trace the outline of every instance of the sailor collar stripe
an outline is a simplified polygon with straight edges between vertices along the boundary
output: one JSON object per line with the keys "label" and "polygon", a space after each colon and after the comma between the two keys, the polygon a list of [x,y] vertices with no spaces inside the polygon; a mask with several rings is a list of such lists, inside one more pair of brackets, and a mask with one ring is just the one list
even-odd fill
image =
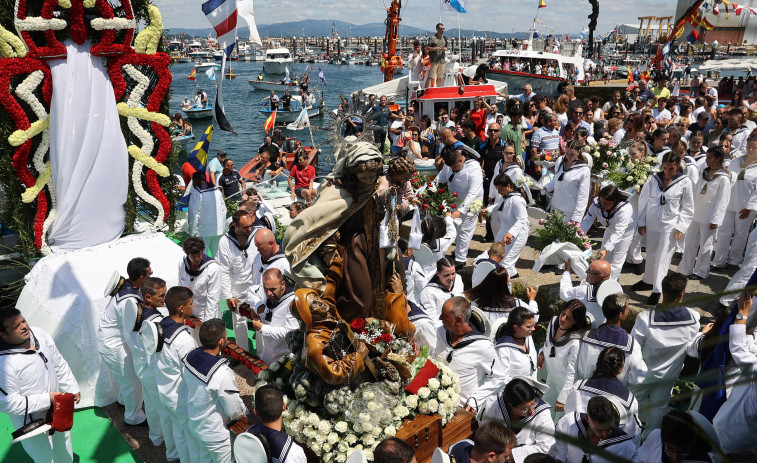
{"label": "sailor collar stripe", "polygon": [[627,393],[625,398],[613,393],[608,392],[598,388],[592,387],[587,384],[590,379],[581,380],[576,388],[581,391],[585,391],[597,395],[601,395],[607,397],[612,396],[617,397],[625,408],[628,409],[631,407],[634,398],[630,391],[626,391]]}

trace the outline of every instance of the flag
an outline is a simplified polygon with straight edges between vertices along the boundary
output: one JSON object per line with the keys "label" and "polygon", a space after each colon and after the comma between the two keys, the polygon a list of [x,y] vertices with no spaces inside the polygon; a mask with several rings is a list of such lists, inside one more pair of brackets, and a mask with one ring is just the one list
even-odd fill
{"label": "flag", "polygon": [[720,14],[719,7],[717,4],[713,7],[712,14],[714,15],[718,15]]}
{"label": "flag", "polygon": [[686,40],[691,43],[696,43],[699,39],[699,35],[696,29],[692,29],[691,33],[687,36]]}
{"label": "flag", "polygon": [[732,8],[736,15],[739,16],[740,16],[743,8],[743,6],[735,3],[731,3]]}
{"label": "flag", "polygon": [[253,0],[238,0],[237,4],[238,8],[238,15],[246,21],[250,30],[250,35],[249,40],[255,43],[262,48],[263,45],[257,29],[254,17],[253,4]]}
{"label": "flag", "polygon": [[269,131],[269,130],[273,129],[274,125],[275,125],[276,115],[277,110],[274,110],[266,121],[264,125],[264,129],[266,133],[267,135]]}
{"label": "flag", "polygon": [[196,81],[196,68],[193,68],[192,72],[190,74],[187,78],[189,80],[190,80]]}
{"label": "flag", "polygon": [[209,146],[212,138],[213,130],[213,125],[210,125],[205,132],[192,151],[188,156],[187,162],[199,172],[204,172],[208,161],[208,156]]}
{"label": "flag", "polygon": [[545,8],[547,6],[544,0],[540,0],[539,3],[538,8]]}
{"label": "flag", "polygon": [[230,56],[236,44],[237,16],[237,7],[236,0],[209,0],[202,4],[202,9],[208,20],[216,32],[219,47],[223,50],[226,56]]}
{"label": "flag", "polygon": [[205,72],[209,80],[214,81],[215,81],[215,68],[214,66],[210,68]]}
{"label": "flag", "polygon": [[305,128],[310,126],[309,116],[307,110],[304,106],[302,110],[295,121],[287,125],[287,128],[291,130],[301,130]]}
{"label": "flag", "polygon": [[459,13],[466,13],[465,4],[466,0],[441,0],[441,7],[442,11],[455,11]]}
{"label": "flag", "polygon": [[318,75],[320,79],[324,86],[326,85],[326,81],[322,70],[319,66],[319,71]]}
{"label": "flag", "polygon": [[630,64],[627,64],[628,78],[628,85],[632,84],[634,81],[634,77],[631,69]]}

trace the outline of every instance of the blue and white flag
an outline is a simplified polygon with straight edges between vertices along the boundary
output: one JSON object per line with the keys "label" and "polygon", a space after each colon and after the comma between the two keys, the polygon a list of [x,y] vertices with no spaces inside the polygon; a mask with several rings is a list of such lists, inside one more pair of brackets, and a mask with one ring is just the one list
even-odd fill
{"label": "blue and white flag", "polygon": [[[236,45],[236,38],[238,13],[236,0],[209,0],[202,4],[202,10],[208,20],[216,32],[219,47],[224,51],[221,68],[221,76],[225,76],[226,61],[231,55]],[[214,119],[219,125],[219,129],[236,134],[226,117],[225,114],[222,96],[222,90],[223,78],[217,80],[217,90],[213,107],[213,115]],[[214,80],[214,74],[211,80]]]}
{"label": "blue and white flag", "polygon": [[215,68],[214,66],[210,68],[205,72],[209,80],[214,81],[215,81],[215,75],[214,70],[215,72]]}
{"label": "blue and white flag", "polygon": [[466,0],[440,0],[441,6],[442,11],[455,11],[459,13],[466,13],[465,4]]}
{"label": "blue and white flag", "polygon": [[319,66],[319,71],[318,75],[320,79],[324,86],[326,85],[326,81],[322,70]]}
{"label": "blue and white flag", "polygon": [[287,125],[287,129],[294,130],[301,130],[310,126],[309,116],[306,108],[303,104],[303,108],[295,121]]}

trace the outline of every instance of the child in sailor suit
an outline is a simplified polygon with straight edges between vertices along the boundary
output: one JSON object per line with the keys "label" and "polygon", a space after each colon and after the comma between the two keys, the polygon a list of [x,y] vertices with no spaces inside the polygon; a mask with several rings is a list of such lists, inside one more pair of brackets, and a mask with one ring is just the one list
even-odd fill
{"label": "child in sailor suit", "polygon": [[421,265],[410,255],[404,257],[407,299],[415,304],[419,304],[421,291],[426,284],[428,280]]}
{"label": "child in sailor suit", "polygon": [[[509,163],[503,170],[504,161],[500,160],[495,167],[493,176],[489,186],[488,198],[491,198],[486,208],[490,211],[496,210],[501,204],[503,197],[497,190],[494,181],[500,174],[505,174],[511,181],[516,183],[520,181],[523,176],[523,172],[522,167],[518,164],[519,160],[516,156],[514,161]],[[490,218],[493,235],[498,235],[502,225],[499,214],[491,214]]]}
{"label": "child in sailor suit", "polygon": [[[731,291],[743,288],[746,286],[752,274],[757,267],[757,227],[749,233],[744,255],[744,259],[739,270],[733,276],[726,287],[725,292]],[[731,306],[738,296],[738,293],[724,294],[720,299],[720,304],[727,307]]]}
{"label": "child in sailor suit", "polygon": [[[581,229],[587,233],[596,220],[606,228],[602,240],[601,249],[606,252],[604,259],[611,263],[611,279],[618,280],[624,262],[635,233],[636,216],[631,203],[621,199],[620,193],[615,186],[607,186],[600,191],[599,195],[591,204],[581,224]],[[609,206],[614,203],[609,211],[602,206],[603,200]]]}
{"label": "child in sailor suit", "polygon": [[717,229],[722,223],[730,196],[731,182],[729,174],[722,168],[723,152],[718,148],[712,148],[707,155],[707,167],[702,172],[694,189],[694,214],[693,221],[685,238],[684,252],[678,268],[679,272],[687,276],[693,273],[702,279],[709,276],[711,258]]}
{"label": "child in sailor suit", "polygon": [[499,264],[507,270],[509,275],[515,276],[518,272],[515,266],[526,243],[530,228],[527,211],[527,203],[515,183],[506,174],[500,174],[492,183],[502,196],[501,200],[491,212],[492,216],[497,215],[499,224],[498,229],[495,233],[495,241],[503,241],[506,245],[506,252]]}
{"label": "child in sailor suit", "polygon": [[196,270],[192,270],[190,251],[197,255],[196,246],[203,242],[198,238],[188,238],[182,245],[187,254],[179,264],[179,276],[178,285],[186,287],[193,291],[194,309],[193,315],[203,322],[213,318],[220,318],[220,309],[222,269],[216,260],[204,254],[200,250],[201,260]]}
{"label": "child in sailor suit", "polygon": [[[524,346],[520,346],[511,335],[505,335],[497,340],[495,347],[498,356],[503,369],[504,382],[507,383],[514,377],[520,375],[536,379],[537,361],[537,350],[530,335],[525,338],[525,351]],[[526,309],[519,307],[512,312],[510,316],[517,310]]]}
{"label": "child in sailor suit", "polygon": [[[555,177],[543,188],[552,194],[552,207],[563,213],[565,222],[571,221],[580,222],[584,215],[589,198],[591,179],[591,170],[589,165],[581,158],[582,154],[578,151],[582,148],[577,144],[573,144],[574,149],[569,142],[565,155],[559,158],[555,167]],[[565,166],[570,162],[575,162],[569,167]]]}
{"label": "child in sailor suit", "polygon": [[[441,326],[440,317],[443,304],[452,297],[457,296],[463,296],[464,292],[464,286],[460,275],[456,273],[453,283],[449,289],[440,281],[439,272],[438,272],[426,285],[421,292],[420,299],[420,307],[437,326]],[[455,267],[441,267],[448,271]]]}
{"label": "child in sailor suit", "polygon": [[744,156],[734,159],[728,167],[733,182],[730,198],[723,220],[722,225],[718,228],[717,241],[712,265],[719,269],[727,265],[737,265],[741,263],[750,227],[757,215],[757,161],[757,140],[748,142],[747,152]]}
{"label": "child in sailor suit", "polygon": [[466,159],[461,169],[456,172],[446,165],[442,168],[436,179],[438,184],[447,183],[450,192],[458,194],[458,202],[453,215],[459,213],[460,224],[456,220],[457,236],[455,244],[455,262],[466,263],[469,246],[473,236],[479,215],[470,211],[471,204],[476,200],[483,201],[483,175],[480,162],[472,159]]}
{"label": "child in sailor suit", "polygon": [[[605,438],[599,441],[598,447],[615,455],[625,461],[634,461],[636,448],[632,438],[617,426],[613,426]],[[588,461],[592,463],[610,463],[610,461],[599,456],[584,452],[581,448],[570,444],[563,440],[557,440],[549,453],[558,463],[582,463]],[[564,416],[556,424],[556,432],[578,439],[588,439],[591,432],[586,414],[575,412]]]}
{"label": "child in sailor suit", "polygon": [[[67,363],[58,350],[51,336],[39,327],[29,327],[32,350],[9,344],[0,338],[0,412],[8,415],[13,427],[17,429],[37,419],[45,417],[51,405],[50,392],[67,392],[79,395],[79,386]],[[55,433],[51,436],[45,433],[23,440],[21,445],[34,462],[73,462],[73,455],[70,431]],[[14,319],[9,319],[0,327],[6,333],[13,329]]]}

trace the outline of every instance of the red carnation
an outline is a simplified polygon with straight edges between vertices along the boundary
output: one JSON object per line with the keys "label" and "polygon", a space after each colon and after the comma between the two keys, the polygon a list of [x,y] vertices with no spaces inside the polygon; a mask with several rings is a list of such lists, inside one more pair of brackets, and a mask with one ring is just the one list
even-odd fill
{"label": "red carnation", "polygon": [[364,330],[366,323],[365,319],[361,318],[356,318],[351,324],[352,328],[355,330]]}
{"label": "red carnation", "polygon": [[444,211],[445,208],[444,205],[440,205],[439,208],[440,211]]}
{"label": "red carnation", "polygon": [[453,195],[453,197],[458,197],[458,193],[456,192],[454,192]]}
{"label": "red carnation", "polygon": [[442,194],[443,193],[445,192],[445,189],[441,188],[439,190],[438,188],[438,193]]}
{"label": "red carnation", "polygon": [[427,210],[428,208],[428,204],[424,204],[422,205],[424,210]]}
{"label": "red carnation", "polygon": [[411,175],[416,176],[418,176],[419,175],[417,171],[416,171]]}
{"label": "red carnation", "polygon": [[382,334],[379,338],[379,341],[388,343],[393,341],[393,339],[394,339],[392,335],[388,333],[384,333],[386,334]]}
{"label": "red carnation", "polygon": [[452,204],[451,207],[451,208],[456,209],[457,205],[456,207],[456,204]]}
{"label": "red carnation", "polygon": [[420,198],[423,196],[421,194],[417,194],[417,197]]}

